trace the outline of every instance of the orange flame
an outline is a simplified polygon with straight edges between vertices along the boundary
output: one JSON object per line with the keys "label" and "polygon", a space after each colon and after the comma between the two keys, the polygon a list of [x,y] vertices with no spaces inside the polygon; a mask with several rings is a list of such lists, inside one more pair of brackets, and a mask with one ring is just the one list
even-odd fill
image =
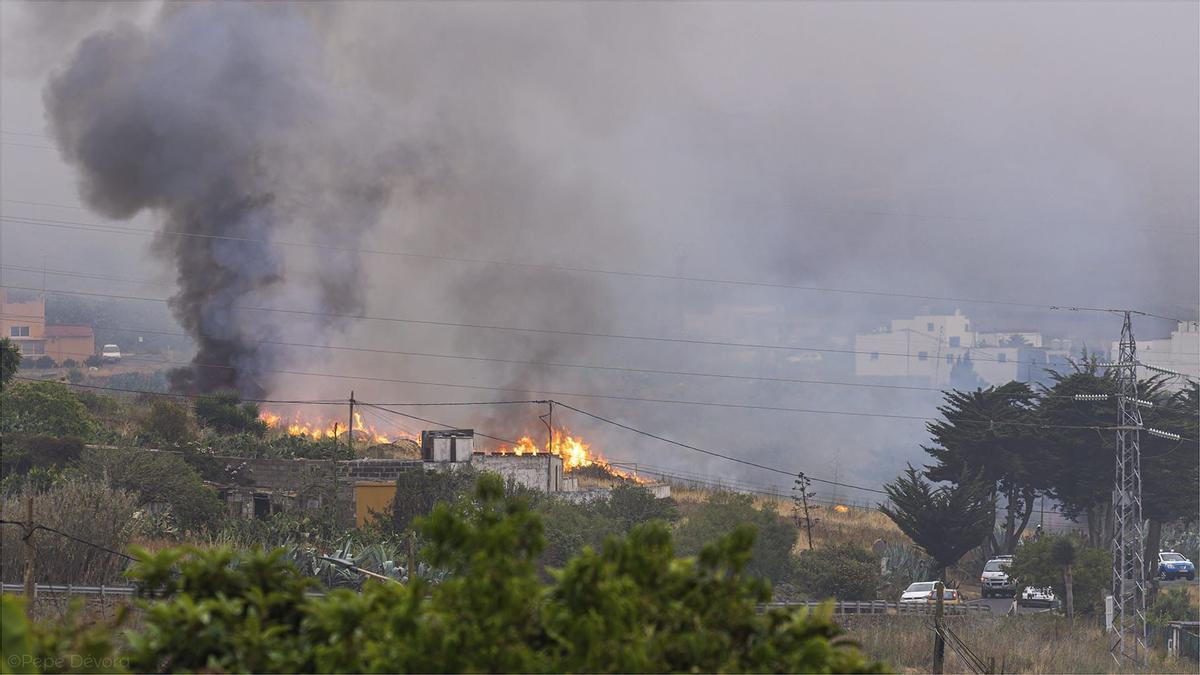
{"label": "orange flame", "polygon": [[[346,425],[339,422],[313,421],[302,420],[298,412],[291,422],[285,422],[280,415],[269,411],[262,411],[259,416],[269,429],[281,430],[292,436],[303,436],[316,440],[336,438],[342,436],[346,433]],[[402,432],[394,434],[384,433],[369,425],[364,424],[361,415],[357,411],[354,415],[354,423],[353,427],[356,437],[367,437],[375,444],[387,444],[392,442],[391,436],[408,436]]]}
{"label": "orange flame", "polygon": [[[581,437],[577,437],[555,430],[549,453],[562,457],[564,472],[569,472],[582,468],[596,466],[615,476],[643,483],[650,482],[633,473],[616,468],[596,452],[591,451],[591,445],[583,441]],[[528,436],[522,436],[513,447],[502,446],[496,451],[500,454],[536,455],[547,450],[541,448]]]}

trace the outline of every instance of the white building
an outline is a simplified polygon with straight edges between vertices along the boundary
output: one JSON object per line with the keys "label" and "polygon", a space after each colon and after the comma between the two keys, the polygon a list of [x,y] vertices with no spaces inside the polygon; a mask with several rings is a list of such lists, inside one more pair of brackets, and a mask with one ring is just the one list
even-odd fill
{"label": "white building", "polygon": [[[1167,339],[1153,340],[1136,340],[1137,359],[1144,364],[1176,372],[1194,379],[1200,379],[1200,321],[1181,321]],[[1113,341],[1110,357],[1115,363],[1119,358],[1119,341]],[[1182,386],[1184,380],[1176,379],[1168,386]]]}
{"label": "white building", "polygon": [[1037,378],[1052,352],[1046,350],[1040,332],[1022,331],[983,333],[972,331],[970,319],[957,310],[951,315],[919,315],[911,319],[897,319],[873,333],[855,335],[855,374],[860,377],[904,377],[924,379],[935,385],[950,385],[952,368],[964,359],[969,359],[976,374],[987,384],[996,385],[1015,380],[1028,381]]}

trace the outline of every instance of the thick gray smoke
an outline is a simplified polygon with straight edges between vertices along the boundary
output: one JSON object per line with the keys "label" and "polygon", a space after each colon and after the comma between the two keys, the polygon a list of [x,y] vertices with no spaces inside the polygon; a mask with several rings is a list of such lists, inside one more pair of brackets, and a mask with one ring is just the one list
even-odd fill
{"label": "thick gray smoke", "polygon": [[[225,362],[225,371],[195,370],[208,386],[232,384],[298,398],[357,398],[375,402],[458,402],[547,397],[545,391],[894,415],[898,418],[723,408],[553,394],[557,398],[624,423],[763,464],[875,485],[923,458],[922,417],[936,414],[937,392],[781,382],[785,378],[870,384],[856,379],[852,355],[649,342],[477,328],[480,324],[842,349],[853,348],[854,335],[925,310],[952,313],[957,307],[981,330],[1036,330],[1103,348],[1120,329],[1110,316],[952,302],[586,274],[451,258],[1063,305],[1131,306],[1194,318],[1199,297],[1200,63],[1196,3],[458,3],[342,2],[175,5],[146,26],[95,32],[51,82],[45,102],[54,137],[81,177],[88,205],[117,218],[145,209],[162,220],[164,230],[360,247],[433,256],[359,255],[312,247],[263,247],[234,241],[163,234],[158,249],[179,274],[179,319],[199,337],[198,363]],[[555,422],[579,432],[612,458],[790,486],[790,479],[686,451],[557,411]],[[423,408],[414,414],[500,436],[541,433],[542,407]],[[108,233],[79,232],[61,247],[80,267],[111,276],[135,253],[116,250]],[[246,311],[250,305],[440,321],[439,325]],[[47,253],[31,229],[5,228],[6,258]],[[528,361],[742,375],[773,381],[531,365]],[[371,349],[263,349],[259,339]],[[1171,322],[1145,319],[1138,337],[1166,337]],[[10,169],[6,187],[27,174]]]}
{"label": "thick gray smoke", "polygon": [[179,290],[170,301],[173,312],[198,345],[192,367],[174,372],[175,388],[205,392],[227,387],[258,397],[270,390],[270,372],[279,361],[276,349],[262,343],[282,337],[279,317],[252,308],[278,306],[325,314],[289,316],[287,336],[321,337],[335,321],[327,314],[361,312],[364,298],[357,254],[323,251],[319,264],[289,269],[289,252],[271,240],[300,239],[355,247],[362,232],[374,225],[396,182],[394,157],[363,158],[364,147],[337,127],[345,104],[336,99],[322,62],[318,36],[303,17],[287,9],[245,3],[192,4],[163,14],[146,29],[127,24],[89,36],[46,88],[45,99],[52,133],[65,159],[79,168],[82,194],[89,207],[111,218],[128,218],[147,208],[161,215],[164,226],[153,250],[174,262]]}

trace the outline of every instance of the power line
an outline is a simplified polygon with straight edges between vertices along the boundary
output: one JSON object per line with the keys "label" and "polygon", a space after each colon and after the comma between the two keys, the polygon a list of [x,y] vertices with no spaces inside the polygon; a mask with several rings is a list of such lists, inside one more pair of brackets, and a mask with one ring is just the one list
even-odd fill
{"label": "power line", "polygon": [[[556,404],[573,411],[614,426],[651,438],[696,452],[776,473],[795,477],[796,472],[786,470],[757,463],[720,453],[677,441],[633,427],[555,400]],[[812,478],[813,481],[881,494],[887,494],[883,491],[829,480]]]}
{"label": "power line", "polygon": [[[703,372],[543,361],[398,350],[381,349],[268,340],[253,340],[247,342],[271,345],[416,357],[498,363],[643,374],[700,377],[794,384],[810,384],[878,389],[935,392],[944,392],[945,388],[910,385],[901,385],[745,375]],[[329,377],[347,379],[370,379],[400,383],[418,383],[405,380],[398,380],[284,370],[265,369],[261,372]],[[176,331],[163,331],[130,327],[106,327],[101,330],[131,333],[144,333],[183,337],[192,337],[187,333]],[[162,361],[147,359],[138,359],[131,356],[126,358],[144,361],[229,369],[233,366],[213,364],[200,364],[187,361]],[[25,318],[44,323],[38,317],[8,314],[0,314],[4,318]],[[1021,397],[1018,393],[1008,397]]]}
{"label": "power line", "polygon": [[996,305],[1045,310],[1059,309],[1070,305],[1066,302],[1058,306],[993,299],[983,299],[830,287],[762,281],[703,277],[561,265],[478,258],[341,246],[311,242],[260,239],[227,235],[206,234],[164,229],[155,230],[117,225],[42,218],[0,216],[0,221],[24,225],[103,232],[151,237],[161,235],[233,241],[269,245],[324,249],[350,253],[446,261],[514,268],[537,269],[574,273],[745,287],[754,287],[933,301]]}
{"label": "power line", "polygon": [[[398,411],[392,410],[386,407],[380,405],[355,401],[362,405],[395,415],[424,422],[449,429],[463,428],[461,426],[448,424]],[[473,434],[486,438],[513,445],[517,445],[517,441],[483,433],[476,430]]]}
{"label": "power line", "polygon": [[[619,340],[774,350],[779,351],[796,351],[858,355],[877,355],[920,359],[920,355],[894,352],[878,352],[844,349],[755,343],[687,338],[678,338],[569,330],[469,323],[343,313],[293,309],[231,305],[231,309],[250,311],[273,312],[296,315],[364,321],[372,321],[511,332],[559,335],[571,337],[587,337]],[[10,285],[11,289],[71,295],[163,303],[170,302],[165,298],[161,298],[81,291],[62,290]],[[1048,365],[1042,362],[1011,360],[1001,361],[997,358],[973,358],[972,361],[1036,365]]]}
{"label": "power line", "polygon": [[[33,531],[42,530],[57,534],[71,540],[123,558],[132,562],[137,562],[136,558],[123,553],[83,539],[57,529],[47,526],[35,523],[33,526]],[[26,523],[18,521],[0,520],[0,524],[15,525],[24,527]]]}

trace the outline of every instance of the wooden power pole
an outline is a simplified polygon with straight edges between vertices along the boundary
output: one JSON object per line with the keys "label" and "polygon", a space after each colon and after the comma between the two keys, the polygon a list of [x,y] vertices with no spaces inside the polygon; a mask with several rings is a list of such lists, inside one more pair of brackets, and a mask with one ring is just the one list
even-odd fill
{"label": "wooden power pole", "polygon": [[353,389],[350,393],[349,404],[349,410],[347,446],[352,456],[353,454],[353,443],[354,421],[354,410],[355,402]]}
{"label": "wooden power pole", "polygon": [[24,593],[27,600],[27,609],[32,612],[32,602],[35,595],[35,571],[34,567],[35,551],[33,540],[34,529],[33,516],[33,495],[27,495],[25,501],[25,521],[23,529],[24,578]]}
{"label": "wooden power pole", "polygon": [[935,597],[936,601],[934,619],[935,636],[934,641],[932,674],[941,675],[944,671],[945,642],[943,636],[944,591],[945,587],[943,582],[937,581],[935,585]]}

